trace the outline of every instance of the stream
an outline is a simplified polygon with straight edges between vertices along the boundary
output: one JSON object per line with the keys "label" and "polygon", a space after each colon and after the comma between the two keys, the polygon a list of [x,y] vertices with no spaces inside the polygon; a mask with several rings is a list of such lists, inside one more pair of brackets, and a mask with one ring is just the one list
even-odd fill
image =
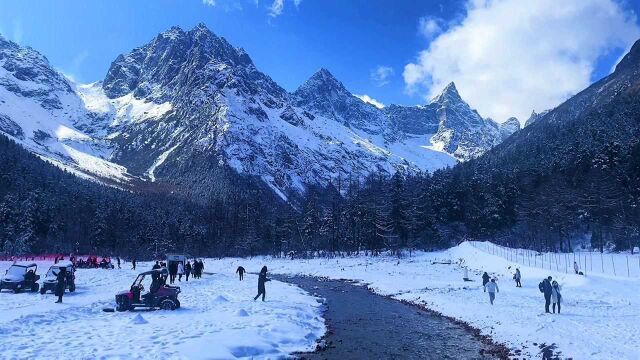
{"label": "stream", "polygon": [[316,352],[297,354],[300,359],[496,359],[490,353],[495,346],[485,344],[461,325],[441,316],[405,303],[372,293],[365,287],[345,281],[329,280],[321,278],[296,276],[292,277],[276,276],[278,280],[291,283],[315,295],[325,299],[325,318],[328,330],[323,340],[324,346]]}

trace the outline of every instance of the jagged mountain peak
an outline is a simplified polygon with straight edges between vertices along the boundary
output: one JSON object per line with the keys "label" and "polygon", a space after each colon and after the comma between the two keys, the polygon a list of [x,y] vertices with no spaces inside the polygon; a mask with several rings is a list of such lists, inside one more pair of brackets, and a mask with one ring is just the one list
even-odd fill
{"label": "jagged mountain peak", "polygon": [[191,81],[195,81],[202,86],[207,81],[217,82],[215,73],[224,69],[240,67],[246,68],[253,67],[253,63],[245,50],[235,48],[224,39],[211,32],[204,24],[200,24],[190,30],[185,32],[181,27],[175,26],[161,33],[148,43],[126,54],[118,56],[111,66],[103,83],[103,87],[108,97],[115,98],[133,92],[137,98],[153,95],[153,99],[165,101],[169,93]]}
{"label": "jagged mountain peak", "polygon": [[300,94],[312,91],[313,92],[319,91],[324,94],[327,94],[332,92],[344,94],[351,94],[345,87],[330,71],[325,68],[320,68],[296,90],[296,93]]}
{"label": "jagged mountain peak", "polygon": [[519,120],[515,117],[511,117],[499,125],[500,127],[500,131],[503,139],[505,139],[512,134],[521,129],[521,125]]}
{"label": "jagged mountain peak", "polygon": [[458,102],[463,101],[458,91],[454,82],[450,82],[442,91],[442,92],[433,99],[432,102],[437,102],[439,103],[447,101],[453,101]]}

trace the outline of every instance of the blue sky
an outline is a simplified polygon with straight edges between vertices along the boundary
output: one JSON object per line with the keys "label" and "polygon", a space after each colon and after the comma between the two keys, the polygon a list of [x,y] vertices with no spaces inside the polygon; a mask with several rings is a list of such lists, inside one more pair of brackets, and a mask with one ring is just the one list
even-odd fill
{"label": "blue sky", "polygon": [[[517,0],[492,1],[478,0],[433,1],[381,0],[229,0],[81,1],[62,0],[58,1],[0,1],[0,32],[7,38],[32,47],[45,54],[55,67],[81,82],[101,81],[114,57],[147,42],[158,33],[174,25],[188,29],[202,21],[215,33],[228,39],[233,45],[245,48],[259,68],[288,90],[293,90],[320,67],[326,67],[355,94],[365,94],[383,103],[422,104],[448,82],[454,80],[463,96],[484,115],[497,117],[500,122],[509,114],[523,115],[534,109],[541,111],[608,73],[620,56],[640,33],[635,15],[640,8],[638,1],[590,0],[567,0],[571,11],[559,20],[553,6],[543,6],[548,0],[535,1],[537,8]],[[567,84],[555,93],[547,93],[542,84],[528,88],[529,79],[524,78],[532,73],[547,78],[549,83]],[[491,44],[478,53],[475,46],[484,39],[473,38],[488,25],[493,27]],[[542,68],[560,69],[570,75],[557,75],[557,71],[546,74]],[[515,100],[505,89],[511,87],[521,97]],[[554,46],[522,46],[534,42],[542,44],[557,42]],[[546,28],[554,29],[567,37],[560,39]],[[535,30],[518,28],[523,21]],[[593,22],[594,14],[608,13]],[[497,98],[502,99],[499,105],[491,102]],[[572,44],[572,36],[581,39]],[[512,69],[505,64],[519,64]],[[512,74],[505,78],[500,71]],[[588,49],[581,52],[573,46]],[[536,32],[544,33],[539,40]],[[521,60],[533,58],[526,64]],[[479,60],[470,64],[469,59]]]}

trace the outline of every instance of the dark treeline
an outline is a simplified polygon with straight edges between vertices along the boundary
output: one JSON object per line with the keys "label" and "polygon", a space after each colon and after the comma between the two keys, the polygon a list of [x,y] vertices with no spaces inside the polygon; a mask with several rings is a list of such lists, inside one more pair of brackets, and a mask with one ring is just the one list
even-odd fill
{"label": "dark treeline", "polygon": [[640,221],[640,144],[626,147],[614,142],[606,144],[597,153],[591,150],[574,154],[578,160],[553,171],[536,167],[503,170],[475,161],[431,174],[372,175],[361,182],[336,182],[325,188],[310,188],[294,209],[275,198],[269,191],[234,178],[231,172],[223,172],[212,180],[202,179],[193,201],[162,192],[132,192],[120,190],[77,178],[44,162],[4,137],[0,136],[0,251],[5,254],[60,252],[91,253],[146,258],[155,257],[170,251],[179,251],[202,256],[213,256],[298,253],[332,254],[339,251],[354,253],[366,251],[374,254],[383,250],[444,248],[465,239],[488,240],[510,245],[539,249],[569,250],[572,246],[571,240],[590,235],[592,244],[601,249],[609,244],[620,250],[637,246]]}
{"label": "dark treeline", "polygon": [[50,253],[49,252],[113,255],[142,258],[156,257],[169,251],[178,251],[196,255],[222,256],[227,255],[261,253],[277,247],[272,243],[276,213],[286,213],[292,209],[275,199],[272,194],[260,190],[247,191],[241,186],[228,186],[222,191],[219,185],[210,187],[208,195],[199,194],[203,201],[197,202],[188,201],[169,192],[136,192],[124,191],[78,178],[41,160],[0,134],[0,254],[8,255]]}
{"label": "dark treeline", "polygon": [[[345,189],[335,184],[326,189],[308,191],[297,219],[278,218],[283,233],[279,240],[294,238],[292,231],[300,231],[297,244],[290,244],[294,250],[349,251],[354,252],[365,250],[431,249],[449,246],[465,239],[488,240],[507,245],[544,250],[570,251],[573,247],[572,240],[590,237],[592,247],[602,250],[609,245],[618,250],[624,250],[639,246],[640,214],[640,144],[624,149],[619,143],[610,143],[598,154],[576,154],[580,160],[559,172],[546,173],[536,168],[515,171],[485,170],[476,163],[428,174],[407,176],[399,172],[390,177],[372,176],[361,184],[351,184]],[[345,196],[338,196],[340,190]]]}

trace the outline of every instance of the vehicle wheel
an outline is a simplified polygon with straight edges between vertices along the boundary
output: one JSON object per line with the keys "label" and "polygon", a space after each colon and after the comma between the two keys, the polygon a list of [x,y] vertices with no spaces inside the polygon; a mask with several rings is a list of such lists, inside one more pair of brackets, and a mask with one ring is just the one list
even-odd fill
{"label": "vehicle wheel", "polygon": [[177,304],[171,299],[165,299],[160,302],[159,307],[163,310],[174,310],[177,308]]}
{"label": "vehicle wheel", "polygon": [[31,290],[33,292],[38,292],[39,288],[40,290],[40,285],[38,283],[34,283],[33,285],[32,283]]}
{"label": "vehicle wheel", "polygon": [[46,292],[46,290],[43,286],[40,290],[40,294],[44,295]]}
{"label": "vehicle wheel", "polygon": [[75,284],[71,284],[69,287],[69,292],[74,292],[75,290]]}
{"label": "vehicle wheel", "polygon": [[123,298],[118,302],[116,307],[116,311],[121,312],[127,311],[131,309],[131,307],[130,302],[128,298]]}
{"label": "vehicle wheel", "polygon": [[179,300],[176,300],[176,308],[180,308],[181,306],[181,304]]}

